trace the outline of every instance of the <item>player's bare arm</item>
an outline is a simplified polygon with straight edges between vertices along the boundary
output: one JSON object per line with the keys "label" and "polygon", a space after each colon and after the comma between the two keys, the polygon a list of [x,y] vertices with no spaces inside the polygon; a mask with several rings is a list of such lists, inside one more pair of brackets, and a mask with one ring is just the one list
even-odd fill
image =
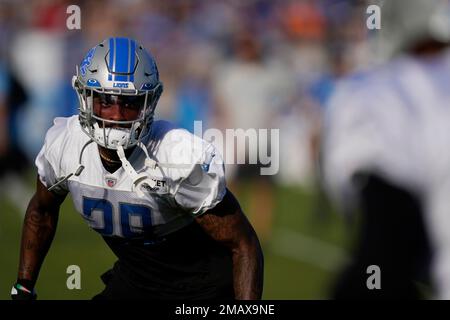
{"label": "player's bare arm", "polygon": [[57,225],[59,208],[65,197],[57,195],[47,190],[38,177],[36,192],[30,201],[24,220],[23,226],[18,277],[18,283],[25,283],[30,287],[29,290],[31,290],[37,279],[41,265],[54,237]]}
{"label": "player's bare arm", "polygon": [[232,251],[233,269],[233,282],[236,299],[261,299],[263,284],[263,256],[259,241],[253,228],[242,211],[238,202],[231,192],[228,190],[222,201],[215,207],[195,219],[202,227],[213,239],[222,243]]}

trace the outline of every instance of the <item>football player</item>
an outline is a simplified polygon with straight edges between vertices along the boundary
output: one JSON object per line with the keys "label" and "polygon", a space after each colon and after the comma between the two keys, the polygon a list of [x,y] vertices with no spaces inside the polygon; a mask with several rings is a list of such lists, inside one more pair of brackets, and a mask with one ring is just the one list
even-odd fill
{"label": "football player", "polygon": [[214,146],[182,129],[177,128],[165,121],[153,121],[155,108],[163,90],[154,58],[135,40],[127,38],[109,38],[90,50],[77,70],[72,82],[79,99],[79,114],[66,118],[56,118],[45,138],[45,142],[36,160],[38,174],[36,192],[30,202],[24,220],[17,282],[12,289],[12,299],[34,299],[36,295],[34,289],[40,268],[49,249],[56,230],[60,205],[70,191],[75,208],[92,228],[99,233],[118,258],[113,268],[101,276],[107,287],[93,299],[261,299],[263,283],[263,255],[256,235],[232,193],[226,188],[223,161]]}
{"label": "football player", "polygon": [[[336,298],[450,298],[450,67],[450,54],[448,48],[450,41],[450,7],[448,1],[397,0],[384,2],[381,15],[382,19],[380,44],[388,60],[382,65],[365,72],[351,76],[340,83],[330,101],[326,122],[323,147],[325,179],[329,193],[346,212],[357,211],[361,214],[361,230],[353,260],[339,280],[334,293]],[[431,295],[418,284],[432,285],[436,295]]]}

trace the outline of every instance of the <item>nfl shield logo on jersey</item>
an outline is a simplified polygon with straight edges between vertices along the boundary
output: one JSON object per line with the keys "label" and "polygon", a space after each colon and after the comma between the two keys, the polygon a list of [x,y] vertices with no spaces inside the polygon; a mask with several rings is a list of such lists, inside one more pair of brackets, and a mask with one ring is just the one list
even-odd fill
{"label": "nfl shield logo on jersey", "polygon": [[112,188],[113,187],[114,187],[117,181],[118,180],[114,177],[105,177],[105,179],[107,186]]}

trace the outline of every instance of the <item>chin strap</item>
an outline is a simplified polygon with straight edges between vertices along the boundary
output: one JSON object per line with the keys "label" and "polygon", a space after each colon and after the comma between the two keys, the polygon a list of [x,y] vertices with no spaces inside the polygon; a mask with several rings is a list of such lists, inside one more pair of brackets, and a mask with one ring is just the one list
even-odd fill
{"label": "chin strap", "polygon": [[[117,147],[117,153],[124,169],[133,182],[133,189],[140,197],[144,197],[144,194],[141,188],[145,183],[153,189],[156,185],[156,181],[151,179],[145,172],[137,173],[131,164],[126,157],[122,144]],[[150,168],[154,170],[157,166],[157,162],[150,158],[147,149],[143,143],[139,141],[138,146],[142,149],[146,156],[145,162],[145,166]]]}
{"label": "chin strap", "polygon": [[[154,188],[156,185],[156,180],[152,179],[146,172],[137,173],[136,171],[126,157],[124,149],[122,145],[117,146],[117,153],[123,167],[127,175],[132,179],[133,183],[132,190],[136,192],[140,197],[145,197],[144,193],[141,189],[142,186],[147,185],[151,188]],[[139,141],[137,145],[145,154],[145,166],[151,169],[151,170],[155,170],[158,166],[162,167],[173,168],[188,168],[192,165],[172,164],[161,164],[150,158],[148,151],[145,145],[140,141]],[[76,170],[63,178],[48,188],[49,192],[55,189],[66,181],[73,176],[79,176],[85,168],[81,163],[83,154],[87,146],[95,140],[90,139],[82,148],[79,158],[79,165]]]}
{"label": "chin strap", "polygon": [[53,190],[69,179],[71,176],[76,175],[74,176],[79,176],[84,169],[85,167],[81,164],[82,160],[82,156],[86,147],[91,143],[95,141],[91,139],[91,140],[84,144],[80,153],[79,160],[79,165],[76,170],[63,178],[48,188],[48,191],[52,191]]}

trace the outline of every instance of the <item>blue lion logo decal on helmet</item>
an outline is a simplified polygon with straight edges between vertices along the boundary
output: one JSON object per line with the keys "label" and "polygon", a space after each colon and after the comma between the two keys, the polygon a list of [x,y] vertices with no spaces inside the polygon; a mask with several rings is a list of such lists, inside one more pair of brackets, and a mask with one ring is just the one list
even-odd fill
{"label": "blue lion logo decal on helmet", "polygon": [[81,63],[80,68],[81,75],[84,76],[86,75],[87,68],[91,65],[91,61],[93,56],[94,56],[95,51],[95,47],[91,49],[90,49],[85,57]]}

